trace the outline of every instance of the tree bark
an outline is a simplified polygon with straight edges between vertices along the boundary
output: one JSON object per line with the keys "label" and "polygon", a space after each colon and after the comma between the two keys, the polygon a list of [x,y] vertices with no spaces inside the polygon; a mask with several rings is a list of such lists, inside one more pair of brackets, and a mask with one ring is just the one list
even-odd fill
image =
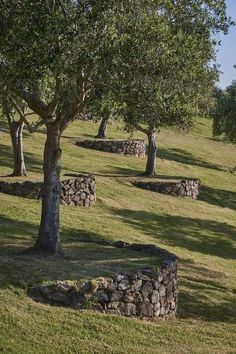
{"label": "tree bark", "polygon": [[106,132],[108,124],[108,118],[104,117],[103,117],[100,123],[100,124],[97,136],[94,137],[100,139],[105,139],[106,137]]}
{"label": "tree bark", "polygon": [[144,175],[149,176],[155,176],[156,172],[156,155],[157,151],[156,136],[156,129],[153,129],[149,131],[147,135],[148,135],[148,152],[146,168]]}
{"label": "tree bark", "polygon": [[21,121],[17,122],[13,121],[10,125],[10,133],[12,144],[13,151],[14,165],[12,176],[26,176],[26,169],[24,160],[23,145],[22,137],[24,125],[24,122]]}
{"label": "tree bark", "polygon": [[61,155],[60,142],[61,133],[57,122],[47,124],[47,137],[44,150],[44,180],[43,184],[42,207],[40,227],[35,247],[37,250],[53,254],[57,254],[61,252],[60,241],[59,211],[61,191],[60,176],[61,169],[60,164]]}

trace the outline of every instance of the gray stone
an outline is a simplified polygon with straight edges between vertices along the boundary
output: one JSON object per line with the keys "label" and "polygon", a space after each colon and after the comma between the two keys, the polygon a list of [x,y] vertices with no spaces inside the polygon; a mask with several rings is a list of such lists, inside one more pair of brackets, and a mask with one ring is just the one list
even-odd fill
{"label": "gray stone", "polygon": [[115,291],[111,293],[110,296],[110,301],[112,302],[116,302],[120,300],[121,300],[121,299],[123,296],[123,292],[121,291]]}
{"label": "gray stone", "polygon": [[142,317],[153,317],[153,306],[150,302],[144,301],[141,305],[141,309],[140,314]]}
{"label": "gray stone", "polygon": [[142,285],[142,280],[140,279],[136,279],[138,280],[133,280],[131,287],[131,290],[134,291],[139,291],[141,289]]}
{"label": "gray stone", "polygon": [[164,297],[166,294],[166,290],[163,284],[161,284],[159,288],[159,293],[161,297]]}
{"label": "gray stone", "polygon": [[158,303],[159,299],[159,292],[156,290],[154,290],[150,297],[150,300],[152,304],[154,304]]}
{"label": "gray stone", "polygon": [[124,314],[127,316],[135,316],[136,314],[136,305],[132,303],[125,303],[124,308]]}
{"label": "gray stone", "polygon": [[119,290],[123,291],[130,288],[130,284],[128,280],[122,280],[118,285],[118,290]]}
{"label": "gray stone", "polygon": [[100,302],[104,302],[108,301],[108,297],[104,290],[99,290],[95,291],[92,295],[92,299],[95,301]]}

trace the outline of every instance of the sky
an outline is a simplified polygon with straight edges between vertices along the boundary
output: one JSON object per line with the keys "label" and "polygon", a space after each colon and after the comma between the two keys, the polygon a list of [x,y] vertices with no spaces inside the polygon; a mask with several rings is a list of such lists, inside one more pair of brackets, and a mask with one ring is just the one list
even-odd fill
{"label": "sky", "polygon": [[[220,35],[221,45],[219,48],[217,55],[217,62],[221,65],[220,70],[223,72],[220,76],[220,81],[219,85],[222,89],[231,84],[232,80],[236,80],[236,69],[232,66],[236,65],[236,26],[233,26],[227,36]],[[228,15],[231,16],[236,24],[236,0],[226,0],[227,5],[228,9]]]}

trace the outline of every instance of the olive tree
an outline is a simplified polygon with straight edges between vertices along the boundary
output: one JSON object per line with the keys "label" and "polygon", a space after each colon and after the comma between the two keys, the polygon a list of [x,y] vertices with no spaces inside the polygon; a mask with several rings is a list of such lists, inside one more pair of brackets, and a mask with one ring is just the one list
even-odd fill
{"label": "olive tree", "polygon": [[236,81],[233,81],[231,85],[230,85],[224,90],[217,88],[215,90],[215,104],[214,108],[211,113],[213,120],[213,135],[216,136],[224,135],[227,140],[233,143],[236,143]]}
{"label": "olive tree", "polygon": [[186,131],[191,127],[193,117],[198,114],[205,98],[211,91],[217,78],[217,71],[215,66],[210,64],[214,59],[215,55],[214,47],[215,41],[212,33],[218,31],[227,32],[230,21],[226,16],[226,7],[224,1],[190,1],[181,0],[177,1],[151,1],[147,7],[130,6],[129,2],[123,5],[117,19],[117,25],[114,30],[112,52],[115,53],[109,73],[109,79],[113,78],[113,90],[120,108],[120,112],[123,116],[128,130],[139,130],[148,136],[148,156],[145,174],[151,176],[155,174],[156,168],[156,157],[157,149],[156,136],[160,129],[167,126],[174,127]]}
{"label": "olive tree", "polygon": [[[187,98],[199,92],[196,81],[197,71],[202,75],[203,64],[193,65],[193,61],[204,62],[206,67],[205,74],[210,70],[202,59],[203,46],[205,46],[207,60],[212,58],[211,42],[200,40],[205,36],[209,39],[211,28],[222,29],[226,22],[224,1],[148,0],[99,0],[44,0],[1,0],[0,5],[0,76],[9,90],[26,103],[30,109],[42,119],[46,127],[47,135],[44,151],[44,178],[41,221],[36,245],[37,249],[53,253],[60,252],[59,210],[60,196],[60,163],[61,155],[60,138],[66,127],[89,108],[91,99],[99,86],[110,96],[111,105],[130,122],[134,122],[135,127],[145,122],[146,117],[152,133],[167,121],[187,121],[185,117],[190,110],[190,105]],[[189,57],[189,65],[185,64],[185,50]],[[190,85],[189,75],[194,84]],[[189,85],[189,90],[184,89],[185,85]],[[190,69],[195,68],[193,76]]]}
{"label": "olive tree", "polygon": [[52,0],[41,1],[37,0],[3,0],[0,4],[0,74],[8,89],[27,103],[28,107],[42,119],[46,127],[47,135],[44,152],[44,178],[41,221],[36,245],[37,249],[52,253],[60,252],[59,210],[60,196],[60,160],[61,156],[60,137],[67,126],[82,113],[86,104],[86,99],[97,76],[96,72],[106,47],[106,33],[112,13],[113,1],[100,1],[86,0],[80,1],[68,0],[64,1]]}

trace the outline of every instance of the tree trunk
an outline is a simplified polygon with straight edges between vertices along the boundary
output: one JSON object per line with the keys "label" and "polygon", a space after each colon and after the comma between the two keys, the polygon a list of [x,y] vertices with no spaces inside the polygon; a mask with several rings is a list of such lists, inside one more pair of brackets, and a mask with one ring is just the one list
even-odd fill
{"label": "tree trunk", "polygon": [[156,138],[156,131],[157,130],[153,129],[148,133],[148,152],[146,168],[145,173],[146,176],[155,176],[156,172],[156,155],[157,151]]}
{"label": "tree trunk", "polygon": [[24,125],[24,123],[20,121],[21,122],[17,122],[13,121],[10,125],[10,133],[12,144],[13,149],[14,167],[13,171],[12,176],[26,176],[26,169],[24,160],[23,147],[22,136]]}
{"label": "tree trunk", "polygon": [[42,204],[41,221],[37,241],[35,247],[36,249],[47,253],[56,254],[60,253],[60,236],[59,213],[60,197],[61,193],[60,174],[61,169],[60,164],[61,153],[60,144],[60,140],[61,134],[58,123],[47,124],[47,137],[44,150],[44,176],[43,189]]}
{"label": "tree trunk", "polygon": [[105,117],[103,117],[100,123],[100,124],[97,136],[95,138],[101,139],[105,139],[106,137],[106,132],[108,124],[108,119]]}

